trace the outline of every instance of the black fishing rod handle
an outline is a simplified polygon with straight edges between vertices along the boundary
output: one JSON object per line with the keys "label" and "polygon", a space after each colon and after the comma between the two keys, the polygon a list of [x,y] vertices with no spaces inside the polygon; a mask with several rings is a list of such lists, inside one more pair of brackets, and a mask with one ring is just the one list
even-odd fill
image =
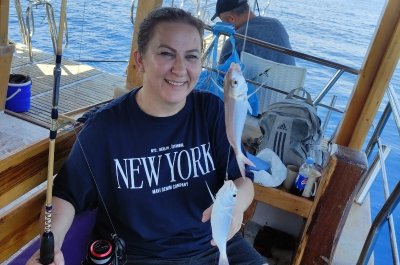
{"label": "black fishing rod handle", "polygon": [[40,252],[40,256],[39,260],[41,264],[46,265],[51,264],[54,260],[54,237],[52,232],[48,232],[44,232],[41,239]]}

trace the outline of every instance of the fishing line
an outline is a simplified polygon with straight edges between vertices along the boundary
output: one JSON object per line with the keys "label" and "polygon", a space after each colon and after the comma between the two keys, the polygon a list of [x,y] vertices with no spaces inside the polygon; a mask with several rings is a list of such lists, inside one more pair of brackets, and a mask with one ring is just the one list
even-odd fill
{"label": "fishing line", "polygon": [[229,145],[228,154],[226,168],[225,176],[225,180],[228,180],[228,170],[229,166],[230,152],[232,147],[231,146],[229,142],[228,141]]}
{"label": "fishing line", "polygon": [[247,39],[247,35],[249,22],[250,14],[251,11],[249,7],[248,12],[245,31],[243,42],[243,46],[242,51],[245,51],[245,47]]}
{"label": "fishing line", "polygon": [[105,202],[101,193],[93,172],[93,171],[90,165],[87,157],[80,140],[79,137],[78,132],[77,134],[76,130],[74,125],[72,129],[76,137],[77,143],[78,143],[85,160],[86,164],[88,167],[90,174],[95,185],[95,186],[100,198],[100,200],[105,210],[107,217],[108,218],[111,225],[114,233],[117,234],[116,231],[115,227],[112,221],[111,217],[107,208]]}
{"label": "fishing line", "polygon": [[[117,234],[115,227],[113,223],[107,207],[106,206],[104,199],[101,193],[97,182],[93,173],[93,171],[90,165],[87,157],[75,128],[73,125],[73,130],[76,137],[77,143],[78,143],[85,160],[85,162],[88,167],[90,174],[100,198],[101,203],[103,206],[110,224],[115,235],[116,234]],[[85,60],[81,60],[82,49],[83,37],[84,28],[83,26],[85,21],[86,13],[86,5],[87,1],[85,0],[84,3],[82,19],[81,30],[80,42],[79,46],[78,61],[82,61],[81,62],[85,61]],[[78,66],[78,73],[80,73],[80,63]],[[94,62],[96,60],[86,60],[86,61],[90,62],[90,61]]]}
{"label": "fishing line", "polygon": [[[83,25],[85,21],[86,7],[86,0],[84,2],[83,12],[81,28],[81,33],[79,46],[78,61],[81,59],[82,44],[83,40]],[[78,75],[80,72],[80,64],[78,64]]]}
{"label": "fishing line", "polygon": [[126,60],[107,60],[91,59],[79,59],[74,61],[79,62],[106,62],[121,63],[126,63],[130,61]]}

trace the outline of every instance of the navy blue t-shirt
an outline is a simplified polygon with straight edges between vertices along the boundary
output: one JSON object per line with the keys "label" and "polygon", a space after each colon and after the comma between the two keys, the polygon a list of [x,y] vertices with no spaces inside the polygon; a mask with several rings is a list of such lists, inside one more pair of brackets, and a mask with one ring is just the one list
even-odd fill
{"label": "navy blue t-shirt", "polygon": [[128,253],[132,255],[167,258],[191,256],[210,248],[211,232],[210,222],[202,223],[202,212],[213,203],[206,186],[206,181],[215,195],[225,179],[228,157],[230,153],[228,175],[230,179],[239,178],[240,174],[233,150],[229,151],[229,144],[226,136],[224,120],[223,103],[219,98],[207,92],[197,91],[190,93],[183,109],[173,116],[167,117],[156,117],[148,115],[139,108],[135,98],[137,89],[115,100],[95,113],[86,123],[72,149],[66,162],[55,179],[53,195],[64,199],[72,203],[77,213],[98,207],[96,229],[106,236],[113,232],[93,180],[96,182],[118,235],[126,241]]}

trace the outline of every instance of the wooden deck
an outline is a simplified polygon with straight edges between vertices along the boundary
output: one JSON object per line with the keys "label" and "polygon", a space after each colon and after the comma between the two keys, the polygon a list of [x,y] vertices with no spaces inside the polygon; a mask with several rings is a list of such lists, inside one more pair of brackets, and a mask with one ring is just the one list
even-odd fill
{"label": "wooden deck", "polygon": [[[43,184],[47,177],[48,145],[50,114],[52,105],[53,87],[53,71],[55,62],[54,55],[34,50],[34,63],[30,62],[27,48],[23,45],[17,44],[12,62],[11,73],[28,75],[32,78],[31,99],[31,107],[28,112],[17,113],[7,110],[0,113],[0,231],[4,231],[0,237],[1,246],[0,257],[0,263],[6,260],[39,233],[39,228],[37,220],[44,201],[44,195]],[[125,87],[125,78],[100,71],[90,66],[67,60],[62,60],[62,74],[59,95],[58,109],[60,114],[64,114],[75,118],[83,114],[85,110],[95,105],[108,101],[113,98],[115,89],[120,90]],[[56,145],[54,169],[56,173],[67,156],[75,138],[75,131],[59,128]],[[9,227],[18,223],[16,233]]]}
{"label": "wooden deck", "polygon": [[[77,63],[73,61],[62,59],[62,73],[60,85],[59,103],[58,106],[60,114],[68,113],[97,104],[112,99],[114,94],[114,89],[124,87],[125,85],[125,78],[100,71],[90,66]],[[30,64],[27,47],[21,44],[17,44],[12,63],[11,73],[29,75],[32,80],[32,87],[31,108],[28,112],[22,113],[16,113],[6,110],[6,113],[41,126],[47,128],[49,127],[53,90],[53,72],[55,61],[53,54],[47,54],[38,50],[33,51],[34,62]]]}

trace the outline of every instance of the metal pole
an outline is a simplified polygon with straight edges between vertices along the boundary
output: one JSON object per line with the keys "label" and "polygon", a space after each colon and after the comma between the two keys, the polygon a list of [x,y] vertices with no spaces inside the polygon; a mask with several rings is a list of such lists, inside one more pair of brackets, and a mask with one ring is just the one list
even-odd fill
{"label": "metal pole", "polygon": [[374,246],[379,234],[379,232],[388,216],[391,214],[398,204],[400,200],[400,182],[398,182],[395,188],[377,215],[372,224],[357,263],[357,265],[367,265],[373,250]]}

